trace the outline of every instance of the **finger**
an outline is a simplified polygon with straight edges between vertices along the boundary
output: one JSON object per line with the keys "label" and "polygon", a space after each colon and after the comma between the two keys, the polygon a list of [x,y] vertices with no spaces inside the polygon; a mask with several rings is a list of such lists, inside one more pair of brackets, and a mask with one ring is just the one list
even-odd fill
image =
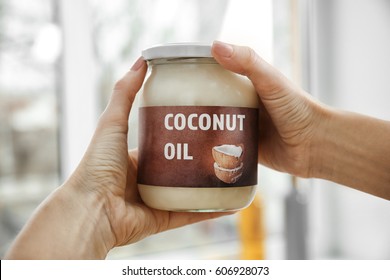
{"label": "finger", "polygon": [[128,158],[129,162],[127,174],[127,183],[125,191],[125,200],[132,203],[136,202],[140,202],[142,201],[139,194],[137,186],[137,177],[138,155],[138,149],[133,149],[128,151]]}
{"label": "finger", "polygon": [[277,99],[284,93],[286,89],[290,89],[293,86],[290,81],[277,70],[256,54],[254,50],[248,47],[237,46],[216,41],[212,45],[212,54],[219,64],[228,70],[247,76],[253,83],[259,95],[262,100]]}
{"label": "finger", "polygon": [[143,82],[146,72],[147,67],[145,62],[142,57],[140,57],[122,79],[119,80],[115,85],[109,102],[101,118],[100,122],[109,123],[113,122],[124,127],[127,131],[127,126],[129,114],[136,94],[142,86]]}
{"label": "finger", "polygon": [[134,165],[137,166],[138,160],[138,148],[134,148],[134,149],[129,150],[129,156],[131,159]]}

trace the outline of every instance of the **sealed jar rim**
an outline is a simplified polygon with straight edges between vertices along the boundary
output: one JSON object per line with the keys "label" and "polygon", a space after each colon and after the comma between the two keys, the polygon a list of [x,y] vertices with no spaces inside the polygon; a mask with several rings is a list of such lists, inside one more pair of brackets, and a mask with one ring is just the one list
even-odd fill
{"label": "sealed jar rim", "polygon": [[145,60],[162,59],[185,58],[203,58],[201,57],[209,58],[213,57],[211,53],[211,44],[195,43],[174,43],[172,44],[163,44],[154,46],[146,49],[142,51],[142,55]]}

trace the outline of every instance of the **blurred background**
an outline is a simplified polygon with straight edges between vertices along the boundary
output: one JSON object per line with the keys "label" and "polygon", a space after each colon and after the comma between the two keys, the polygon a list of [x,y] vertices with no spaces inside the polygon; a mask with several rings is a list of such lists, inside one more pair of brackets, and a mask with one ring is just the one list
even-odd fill
{"label": "blurred background", "polygon": [[[251,46],[263,57],[321,101],[332,106],[390,120],[390,85],[388,78],[390,71],[390,1],[384,0],[229,0],[77,0],[0,0],[0,256],[3,256],[18,232],[40,202],[67,178],[81,158],[91,137],[99,115],[105,106],[114,83],[128,70],[144,48],[157,44],[172,42],[211,42],[215,39]],[[260,166],[258,196],[249,208],[233,216],[205,222],[154,236],[135,244],[115,249],[108,255],[110,259],[390,259],[390,203],[384,200],[322,180],[304,180],[270,170]],[[137,147],[137,111],[135,107],[130,116],[129,147]]]}

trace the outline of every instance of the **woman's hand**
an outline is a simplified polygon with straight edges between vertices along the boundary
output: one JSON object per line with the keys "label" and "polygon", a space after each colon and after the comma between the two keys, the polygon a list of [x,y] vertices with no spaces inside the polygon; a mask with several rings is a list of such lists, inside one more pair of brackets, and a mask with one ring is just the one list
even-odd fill
{"label": "woman's hand", "polygon": [[327,179],[383,198],[390,199],[390,122],[353,113],[340,111],[326,106],[315,100],[308,94],[285,78],[281,73],[262,59],[250,48],[231,45],[215,41],[212,48],[212,52],[215,58],[224,68],[246,76],[251,80],[261,101],[259,135],[259,162],[274,169],[302,177],[311,177]]}
{"label": "woman's hand", "polygon": [[141,201],[137,188],[137,150],[128,152],[127,138],[128,132],[128,118],[136,94],[142,85],[147,67],[145,62],[140,58],[131,69],[115,86],[109,104],[100,119],[92,140],[80,164],[68,180],[44,202],[29,221],[17,238],[6,257],[10,258],[35,259],[92,259],[105,258],[108,251],[114,247],[135,242],[153,234],[204,220],[221,216],[228,213],[191,213],[163,211],[149,208]]}
{"label": "woman's hand", "polygon": [[259,135],[259,162],[274,169],[303,177],[307,177],[311,176],[311,144],[318,131],[317,127],[324,121],[323,117],[326,112],[323,106],[313,101],[310,95],[292,83],[277,70],[257,55],[251,48],[235,46],[218,42],[213,43],[212,52],[215,58],[222,66],[231,71],[247,76],[253,83],[261,101]]}

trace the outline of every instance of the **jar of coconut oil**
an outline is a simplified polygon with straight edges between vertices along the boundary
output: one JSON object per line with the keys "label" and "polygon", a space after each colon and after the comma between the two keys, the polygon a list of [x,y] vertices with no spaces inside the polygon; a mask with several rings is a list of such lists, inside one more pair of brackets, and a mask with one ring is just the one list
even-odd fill
{"label": "jar of coconut oil", "polygon": [[254,198],[257,182],[258,130],[258,98],[253,86],[247,78],[223,69],[211,56],[211,45],[189,44],[170,44],[153,47],[143,51],[143,57],[148,63],[151,72],[144,85],[139,112],[139,156],[137,182],[142,200],[150,207],[163,210],[178,211],[195,211],[204,212],[237,210],[248,206]]}

